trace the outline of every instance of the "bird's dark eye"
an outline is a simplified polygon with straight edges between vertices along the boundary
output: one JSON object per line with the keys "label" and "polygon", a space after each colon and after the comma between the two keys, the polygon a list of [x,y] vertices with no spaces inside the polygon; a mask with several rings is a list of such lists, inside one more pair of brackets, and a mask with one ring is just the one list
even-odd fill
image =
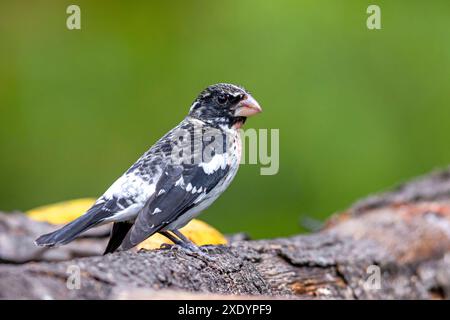
{"label": "bird's dark eye", "polygon": [[242,93],[238,95],[237,98],[238,101],[243,100],[245,98],[245,94]]}
{"label": "bird's dark eye", "polygon": [[235,104],[242,100],[245,96],[244,94],[235,94],[237,95],[232,95],[230,96],[229,101],[233,104]]}
{"label": "bird's dark eye", "polygon": [[228,98],[229,97],[225,94],[222,94],[217,97],[217,101],[221,104],[223,104],[227,102]]}

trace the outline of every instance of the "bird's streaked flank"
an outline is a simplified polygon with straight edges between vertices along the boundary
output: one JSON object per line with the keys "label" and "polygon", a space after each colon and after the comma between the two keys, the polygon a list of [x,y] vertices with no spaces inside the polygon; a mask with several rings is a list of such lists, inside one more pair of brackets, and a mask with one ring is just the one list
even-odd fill
{"label": "bird's streaked flank", "polygon": [[130,249],[157,232],[165,236],[177,244],[194,251],[198,251],[197,247],[182,234],[178,230],[215,201],[227,188],[235,176],[239,166],[241,155],[241,141],[239,130],[248,117],[261,112],[261,108],[254,98],[242,87],[229,84],[215,84],[202,91],[190,108],[188,116],[177,126],[160,139],[105,192],[85,214],[56,231],[39,237],[35,243],[41,246],[56,246],[68,243],[90,228],[106,223],[113,222],[111,234],[105,253]]}

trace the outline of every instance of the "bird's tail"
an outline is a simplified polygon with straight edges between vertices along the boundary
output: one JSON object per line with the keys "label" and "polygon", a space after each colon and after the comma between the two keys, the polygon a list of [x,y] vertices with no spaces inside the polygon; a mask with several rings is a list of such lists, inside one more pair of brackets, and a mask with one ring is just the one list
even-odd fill
{"label": "bird's tail", "polygon": [[66,244],[70,242],[76,238],[83,232],[97,225],[103,221],[109,214],[101,210],[104,205],[95,205],[84,214],[75,220],[71,222],[59,229],[55,231],[41,236],[35,240],[35,243],[40,246],[52,247],[61,245]]}

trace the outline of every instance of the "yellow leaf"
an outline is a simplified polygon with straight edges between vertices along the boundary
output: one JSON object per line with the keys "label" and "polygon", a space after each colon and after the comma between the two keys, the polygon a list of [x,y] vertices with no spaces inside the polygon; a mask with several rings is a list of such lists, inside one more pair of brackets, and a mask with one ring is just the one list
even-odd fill
{"label": "yellow leaf", "polygon": [[[37,221],[47,222],[53,224],[65,224],[72,221],[77,218],[89,209],[94,203],[96,199],[90,198],[83,198],[81,199],[71,200],[43,206],[32,209],[26,212],[29,217]],[[194,219],[180,230],[185,236],[198,245],[203,245],[210,244],[214,245],[221,244],[227,244],[226,238],[216,229],[202,221]],[[170,240],[160,234],[156,234],[139,244],[137,249],[153,249],[158,248],[164,243],[173,244]]]}
{"label": "yellow leaf", "polygon": [[90,198],[83,198],[81,199],[71,200],[48,205],[38,207],[30,210],[26,212],[29,217],[34,220],[39,221],[47,222],[53,224],[65,224],[74,220],[80,216],[88,210],[94,203],[96,199]]}

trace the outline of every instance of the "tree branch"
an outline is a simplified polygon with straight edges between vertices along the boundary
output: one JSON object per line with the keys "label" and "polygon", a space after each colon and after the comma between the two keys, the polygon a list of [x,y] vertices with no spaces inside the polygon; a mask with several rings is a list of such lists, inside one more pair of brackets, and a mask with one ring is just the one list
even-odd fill
{"label": "tree branch", "polygon": [[[105,230],[76,241],[73,245],[52,251],[35,248],[30,240],[50,226],[31,221],[21,214],[0,215],[0,260],[0,298],[68,299],[165,298],[191,298],[202,297],[215,298],[224,295],[239,295],[232,297],[299,298],[333,298],[344,299],[407,298],[434,299],[450,298],[450,167],[403,185],[393,191],[370,197],[359,202],[343,213],[333,216],[318,233],[279,239],[251,241],[242,240],[232,241],[229,246],[207,246],[211,260],[179,249],[133,252],[121,252],[108,255],[72,259],[78,255],[98,255],[104,243]],[[81,270],[80,289],[71,290],[67,288],[68,271],[72,265]],[[31,261],[66,260],[57,262],[28,262]],[[377,269],[381,277],[377,283]]]}

